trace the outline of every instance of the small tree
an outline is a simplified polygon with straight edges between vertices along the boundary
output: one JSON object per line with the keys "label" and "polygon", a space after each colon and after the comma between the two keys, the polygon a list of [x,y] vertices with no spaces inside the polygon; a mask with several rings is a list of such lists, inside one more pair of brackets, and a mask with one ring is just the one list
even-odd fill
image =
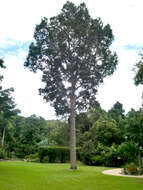
{"label": "small tree", "polygon": [[136,111],[132,109],[129,113],[128,111],[127,120],[128,120],[127,131],[128,140],[132,141],[138,145],[138,163],[140,167],[141,165],[141,154],[143,147],[143,110],[141,109],[138,111]]}
{"label": "small tree", "polygon": [[[3,90],[2,86],[0,86],[0,130],[2,134],[1,145],[2,148],[4,148],[4,143],[5,139],[6,131],[11,124],[13,120],[14,116],[15,116],[21,111],[17,109],[16,110],[16,105],[12,97],[11,98],[11,94],[14,90],[15,89],[11,88]],[[3,60],[0,59],[0,68],[5,68],[4,63],[3,65]],[[2,82],[3,76],[0,76],[0,83]]]}
{"label": "small tree", "polygon": [[109,25],[104,26],[100,18],[92,19],[89,14],[85,4],[83,3],[76,7],[72,2],[68,2],[64,5],[60,14],[55,17],[52,17],[48,23],[48,18],[43,18],[40,24],[36,26],[34,37],[36,42],[30,44],[28,56],[24,66],[29,67],[33,72],[35,72],[40,69],[43,73],[42,81],[46,84],[44,88],[40,89],[40,93],[46,101],[51,102],[51,104],[55,109],[57,115],[70,114],[70,149],[71,169],[76,169],[76,150],[75,121],[75,111],[85,109],[89,105],[93,104],[99,84],[103,82],[103,78],[113,73],[117,64],[117,55],[111,52],[109,48],[113,40],[113,36],[112,31]]}
{"label": "small tree", "polygon": [[123,109],[123,105],[119,102],[117,101],[113,106],[108,112],[109,117],[110,117],[116,121],[118,124],[120,120],[120,119],[125,117],[124,112],[126,111]]}

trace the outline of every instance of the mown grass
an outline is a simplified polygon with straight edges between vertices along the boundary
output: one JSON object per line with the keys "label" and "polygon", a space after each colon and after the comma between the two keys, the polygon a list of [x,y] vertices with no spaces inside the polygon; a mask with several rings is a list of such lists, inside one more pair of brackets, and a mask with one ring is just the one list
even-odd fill
{"label": "mown grass", "polygon": [[69,170],[69,164],[47,164],[29,163],[17,161],[11,162],[0,162],[0,190],[139,190],[143,189],[143,179],[137,178],[129,178],[114,176],[106,175],[102,174],[102,171],[109,168],[97,167],[92,167],[81,165],[79,165],[77,171],[73,171]]}

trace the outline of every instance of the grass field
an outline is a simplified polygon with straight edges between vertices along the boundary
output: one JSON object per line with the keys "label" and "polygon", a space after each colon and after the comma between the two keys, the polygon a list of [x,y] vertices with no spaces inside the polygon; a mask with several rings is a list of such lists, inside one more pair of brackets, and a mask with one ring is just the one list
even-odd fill
{"label": "grass field", "polygon": [[73,171],[69,170],[69,164],[47,164],[29,163],[17,161],[10,162],[0,162],[0,190],[143,190],[143,179],[135,178],[129,178],[114,176],[105,175],[101,173],[104,170],[109,168],[97,167],[92,167],[81,165],[79,165],[77,171]]}

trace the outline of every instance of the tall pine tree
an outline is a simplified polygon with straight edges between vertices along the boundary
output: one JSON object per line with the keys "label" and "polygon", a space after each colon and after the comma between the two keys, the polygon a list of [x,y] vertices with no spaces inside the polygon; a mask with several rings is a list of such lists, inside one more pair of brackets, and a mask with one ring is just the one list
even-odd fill
{"label": "tall pine tree", "polygon": [[40,24],[36,26],[34,36],[35,42],[30,44],[29,53],[26,60],[25,65],[27,67],[34,72],[41,70],[43,74],[42,80],[45,84],[44,88],[40,89],[40,93],[47,102],[51,102],[51,104],[55,109],[57,115],[70,114],[70,149],[71,169],[76,169],[76,145],[75,122],[75,114],[77,110],[83,110],[94,103],[98,86],[103,82],[103,78],[113,73],[118,62],[116,53],[112,52],[109,48],[113,40],[113,36],[112,31],[109,25],[104,26],[100,18],[93,19],[89,14],[85,4],[83,3],[76,7],[72,2],[67,2],[63,7],[61,13],[48,21],[48,18],[43,18]]}

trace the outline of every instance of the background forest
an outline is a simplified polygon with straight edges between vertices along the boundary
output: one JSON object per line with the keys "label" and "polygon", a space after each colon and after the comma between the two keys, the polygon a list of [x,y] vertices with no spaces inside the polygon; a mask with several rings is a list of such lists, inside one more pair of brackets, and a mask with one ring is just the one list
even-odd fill
{"label": "background forest", "polygon": [[[94,107],[90,108],[85,112],[81,112],[80,114],[76,114],[76,136],[77,140],[76,142],[78,157],[79,160],[86,164],[91,165],[119,166],[132,161],[141,162],[141,156],[143,156],[143,109],[136,111],[132,108],[126,115],[122,103],[118,102],[115,103],[110,110],[106,111],[101,108],[101,107],[98,101]],[[53,159],[49,160],[49,155],[44,153],[49,149],[52,151],[61,147],[67,149],[69,145],[69,119],[57,120],[45,120],[44,118],[33,115],[25,117],[19,115],[20,111],[17,109],[13,99],[11,96],[13,88],[4,90],[1,85],[0,92],[0,105],[1,109],[0,116],[0,140],[1,144],[0,155],[0,159],[22,159],[39,162],[59,162],[59,160]],[[4,69],[3,61],[1,59],[1,69]],[[1,75],[1,83],[3,79]],[[66,158],[63,162],[67,161]]]}

